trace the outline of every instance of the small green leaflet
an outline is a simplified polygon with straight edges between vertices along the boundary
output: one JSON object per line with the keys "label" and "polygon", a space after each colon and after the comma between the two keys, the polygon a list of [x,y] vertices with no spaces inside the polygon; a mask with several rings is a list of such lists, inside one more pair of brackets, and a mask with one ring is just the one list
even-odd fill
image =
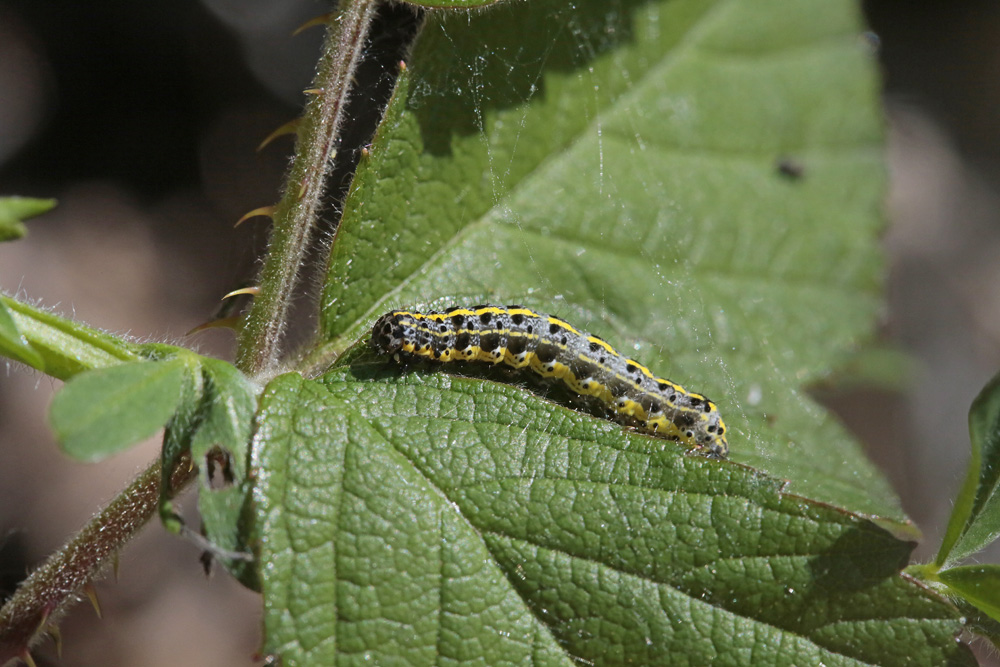
{"label": "small green leaflet", "polygon": [[[228,363],[215,359],[201,358],[201,377],[189,387],[193,400],[181,405],[168,425],[163,450],[164,470],[171,470],[181,455],[189,452],[193,461],[198,467],[201,484],[198,503],[204,534],[219,550],[216,555],[235,577],[252,589],[260,589],[256,569],[250,559],[232,559],[219,555],[226,553],[250,554],[251,549],[247,541],[250,497],[248,465],[248,448],[256,405],[256,390],[241,372]],[[169,494],[163,494],[160,511],[169,528],[176,519],[172,514]]]}
{"label": "small green leaflet", "polygon": [[181,400],[183,383],[190,371],[186,363],[177,357],[165,360],[129,362],[80,374],[69,381],[53,400],[50,410],[50,421],[65,452],[80,461],[98,461],[155,434],[176,411]]}
{"label": "small green leaflet", "polygon": [[[223,553],[247,554],[251,551],[245,539],[249,494],[247,467],[247,452],[256,404],[256,389],[234,366],[220,360],[202,357],[185,350],[162,345],[146,345],[145,352],[160,359],[124,363],[79,374],[71,379],[53,401],[49,418],[65,452],[81,461],[96,461],[120,451],[166,427],[162,456],[164,475],[160,513],[168,528],[179,531],[183,523],[172,509],[169,476],[176,465],[187,453],[198,467],[202,486],[199,502],[205,536]],[[223,562],[239,579],[252,588],[258,587],[256,574],[248,559]]]}
{"label": "small green leaflet", "polygon": [[941,581],[946,584],[956,593],[994,620],[1000,622],[1000,565],[981,565],[961,566],[942,571],[939,576]]}
{"label": "small green leaflet", "polygon": [[28,231],[22,221],[42,214],[54,208],[57,202],[53,199],[38,199],[13,196],[15,197],[0,197],[0,242],[15,240],[23,237]]}
{"label": "small green leaflet", "polygon": [[971,456],[965,481],[956,501],[942,545],[935,561],[936,566],[952,564],[973,554],[996,539],[1000,532],[1000,496],[997,492],[1000,485],[1000,373],[981,390],[970,409],[969,418]]}

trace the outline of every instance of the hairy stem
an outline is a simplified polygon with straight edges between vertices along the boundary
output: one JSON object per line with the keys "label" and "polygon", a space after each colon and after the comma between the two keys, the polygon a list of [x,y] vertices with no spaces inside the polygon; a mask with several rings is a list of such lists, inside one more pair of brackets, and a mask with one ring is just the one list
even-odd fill
{"label": "hairy stem", "polygon": [[[326,190],[326,178],[341,134],[346,104],[378,0],[341,0],[339,15],[331,20],[315,83],[316,95],[307,106],[298,133],[295,158],[284,191],[273,215],[273,229],[256,296],[238,342],[236,366],[252,376],[274,369],[278,360],[280,339],[286,323],[298,276],[305,259]],[[26,657],[30,645],[72,604],[79,600],[94,577],[98,575],[118,552],[157,511],[160,495],[161,468],[158,461],[145,471],[63,547],[27,578],[0,610],[0,665],[16,657]],[[171,487],[177,491],[198,475],[185,456],[171,475]]]}
{"label": "hairy stem", "polygon": [[376,10],[377,0],[342,0],[338,16],[330,21],[323,53],[315,83],[316,95],[307,106],[298,133],[295,156],[282,198],[274,212],[271,239],[255,298],[238,341],[236,365],[251,376],[264,373],[277,366],[281,336],[285,327],[298,276],[306,256],[326,189],[326,176],[334,156],[344,120],[344,111],[369,28]]}
{"label": "hairy stem", "polygon": [[[80,599],[87,585],[108,565],[118,552],[157,511],[160,493],[160,464],[158,460],[137,477],[129,487],[114,499],[65,545],[29,576],[0,610],[0,664],[25,655],[33,641],[72,604]],[[185,456],[173,471],[170,484],[175,491],[190,482],[198,473]]]}

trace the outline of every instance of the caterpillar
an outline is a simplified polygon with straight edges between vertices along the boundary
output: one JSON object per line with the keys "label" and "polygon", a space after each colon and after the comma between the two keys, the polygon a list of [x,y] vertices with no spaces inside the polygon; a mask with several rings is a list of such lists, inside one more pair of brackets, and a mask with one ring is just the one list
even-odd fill
{"label": "caterpillar", "polygon": [[425,313],[409,310],[393,310],[378,319],[372,328],[371,345],[375,352],[403,361],[405,357],[421,357],[443,363],[457,361],[503,363],[515,368],[528,368],[543,377],[559,379],[576,394],[594,398],[613,419],[646,433],[707,450],[714,457],[723,458],[728,454],[727,430],[715,403],[703,395],[687,391],[676,383],[655,376],[643,365],[622,355],[603,339],[579,330],[560,318],[519,306],[479,305]]}

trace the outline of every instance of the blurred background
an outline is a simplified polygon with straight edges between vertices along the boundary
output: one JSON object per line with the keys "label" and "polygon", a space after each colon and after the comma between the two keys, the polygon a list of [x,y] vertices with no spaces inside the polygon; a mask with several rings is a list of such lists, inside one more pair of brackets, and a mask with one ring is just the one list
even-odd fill
{"label": "blurred background", "polygon": [[[172,3],[46,3],[0,0],[0,193],[59,198],[60,207],[30,227],[28,239],[0,247],[0,286],[108,331],[173,342],[212,316],[222,295],[252,278],[267,231],[262,218],[231,227],[246,211],[275,202],[292,142],[286,137],[257,153],[260,140],[298,114],[318,56],[320,29],[290,37],[296,27],[328,9],[316,0],[178,0]],[[978,391],[1000,366],[1000,3],[984,0],[957,3],[881,0],[864,4],[884,70],[892,188],[887,204],[888,303],[882,333],[914,356],[913,378],[904,392],[853,390],[821,394],[857,434],[902,498],[904,509],[926,534],[916,558],[930,559],[942,533],[968,454],[966,410]],[[123,553],[118,578],[97,583],[105,620],[80,604],[63,624],[63,657],[46,643],[34,654],[39,665],[252,665],[259,640],[259,599],[219,572],[205,579],[197,549],[153,526]],[[56,381],[11,367],[0,374],[0,598],[5,597],[30,568],[61,544],[155,456],[156,441],[94,466],[73,463],[58,452],[46,423],[46,409]],[[233,336],[217,329],[184,340],[206,353],[229,358]],[[397,12],[386,23],[404,34],[413,20]],[[1000,563],[1000,550],[993,548],[982,560]]]}

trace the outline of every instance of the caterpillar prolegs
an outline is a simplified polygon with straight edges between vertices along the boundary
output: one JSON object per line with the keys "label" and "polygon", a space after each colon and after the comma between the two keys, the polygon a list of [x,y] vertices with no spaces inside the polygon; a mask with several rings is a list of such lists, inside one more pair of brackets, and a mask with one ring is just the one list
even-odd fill
{"label": "caterpillar prolegs", "polygon": [[560,318],[515,305],[507,306],[482,305],[423,313],[407,310],[394,310],[382,316],[373,327],[371,345],[376,352],[401,359],[403,355],[413,355],[444,363],[454,361],[504,363],[515,368],[528,368],[542,377],[559,379],[574,393],[595,398],[616,420],[650,434],[705,449],[715,457],[725,457],[728,451],[726,428],[715,404],[705,396],[690,392],[668,380],[656,377],[643,365],[622,355],[601,338],[578,330]]}

